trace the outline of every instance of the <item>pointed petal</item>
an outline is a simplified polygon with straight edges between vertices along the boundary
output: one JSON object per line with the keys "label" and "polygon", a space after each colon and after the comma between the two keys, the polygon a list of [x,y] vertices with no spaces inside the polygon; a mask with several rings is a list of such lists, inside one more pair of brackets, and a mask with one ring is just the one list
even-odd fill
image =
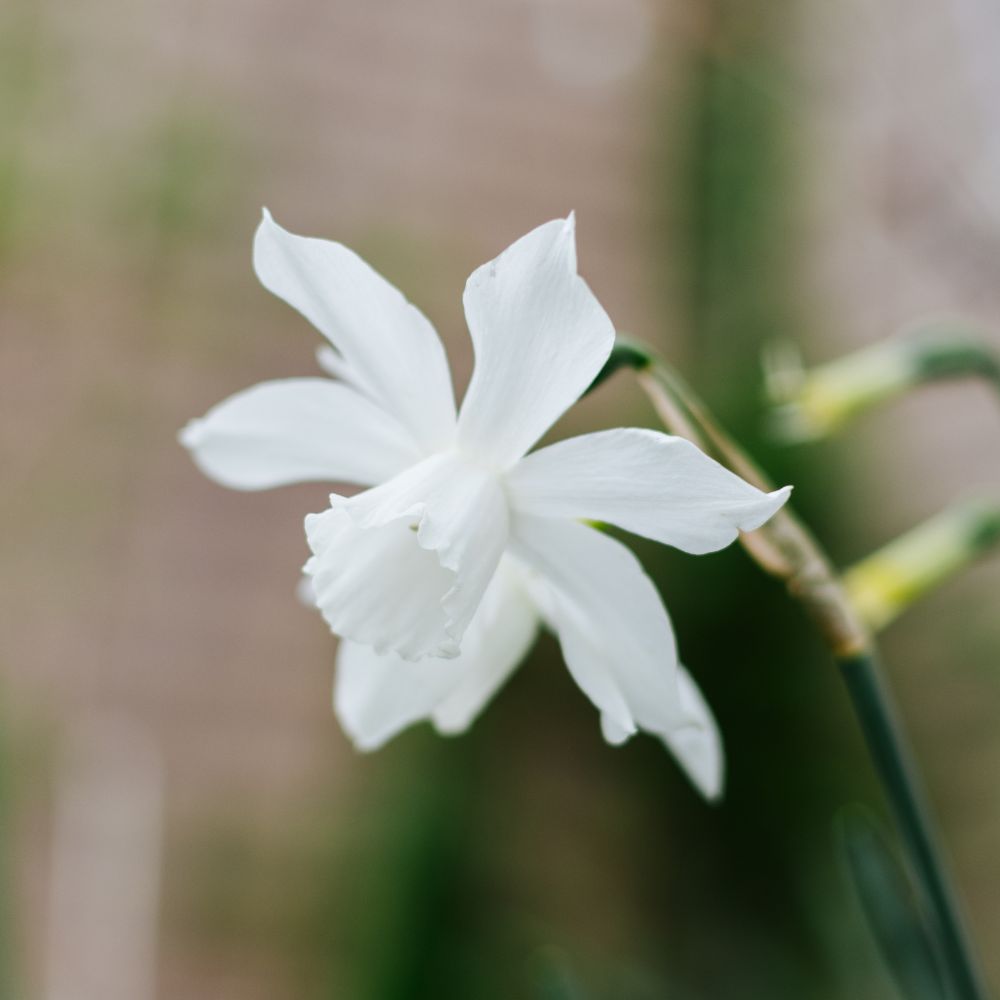
{"label": "pointed petal", "polygon": [[731,543],[740,531],[751,531],[766,522],[788,499],[790,486],[769,494],[757,489],[709,457],[688,441],[652,430],[629,428],[603,431],[562,441],[526,456],[507,474],[508,491],[513,509],[532,515],[602,521],[697,555],[720,549]]}
{"label": "pointed petal", "polygon": [[511,552],[536,571],[531,594],[558,637],[567,665],[574,679],[604,715],[604,731],[617,743],[641,728],[661,735],[690,720],[681,702],[675,641],[669,619],[656,589],[633,554],[619,542],[587,526],[567,520],[537,518],[521,515],[512,522]]}
{"label": "pointed petal", "polygon": [[686,669],[680,665],[678,677],[682,703],[685,711],[692,720],[692,724],[661,734],[666,746],[671,750],[691,781],[709,802],[719,801],[723,793],[725,764],[721,735],[716,721],[700,690]]}
{"label": "pointed petal", "polygon": [[631,551],[613,539],[577,522],[519,516],[513,521],[512,552],[536,574],[528,579],[532,595],[548,624],[557,633],[568,668],[576,681],[601,712],[601,730],[610,744],[622,744],[640,728],[660,737],[702,794],[712,801],[721,794],[723,775],[722,742],[712,714],[687,671],[678,663],[671,625],[659,595]]}
{"label": "pointed petal", "polygon": [[464,462],[454,454],[442,454],[415,465],[385,484],[348,499],[333,494],[329,510],[306,517],[306,533],[313,555],[304,569],[312,578],[317,604],[333,631],[382,653],[392,650],[408,660],[428,656],[457,657],[461,639],[495,571],[507,541],[508,524],[506,502],[499,480],[490,471]]}
{"label": "pointed petal", "polygon": [[635,730],[624,728],[617,723],[608,715],[602,712],[600,719],[602,733],[606,741],[610,744],[617,746],[624,744],[635,734]]}
{"label": "pointed petal", "polygon": [[[724,784],[724,756],[721,737],[715,718],[690,674],[683,666],[678,665],[678,685],[682,704],[689,718],[683,726],[659,734],[665,745],[674,755],[691,782],[708,801],[715,802],[721,798]],[[608,715],[602,715],[601,724],[604,737],[611,745],[621,745],[633,734],[617,725]]]}
{"label": "pointed petal", "polygon": [[326,336],[340,357],[339,373],[409,428],[427,453],[449,445],[454,436],[455,412],[450,376],[442,344],[430,323],[400,292],[349,249],[335,242],[292,235],[275,223],[266,209],[254,241],[254,266],[264,286],[298,310]]}
{"label": "pointed petal", "polygon": [[342,726],[360,750],[374,750],[409,725],[430,718],[442,733],[451,734],[465,730],[520,662],[534,640],[538,626],[537,616],[526,596],[509,561],[503,561],[465,635],[461,654],[453,659],[427,658],[417,661],[405,660],[393,653],[378,655],[373,649],[344,640],[340,645],[335,689],[335,709]]}
{"label": "pointed petal", "polygon": [[545,223],[513,244],[496,259],[478,268],[469,279],[464,294],[465,311],[475,350],[475,368],[459,417],[459,437],[465,450],[486,457],[503,469],[521,456],[585,390],[606,361],[614,342],[614,330],[609,318],[576,270],[574,218]]}
{"label": "pointed petal", "polygon": [[192,420],[181,432],[180,439],[204,474],[229,487],[246,490],[262,489],[296,482],[323,481],[373,484],[382,482],[420,459],[420,450],[410,434],[397,421],[352,388],[321,378],[293,378],[262,383],[233,395],[211,409],[203,418]]}

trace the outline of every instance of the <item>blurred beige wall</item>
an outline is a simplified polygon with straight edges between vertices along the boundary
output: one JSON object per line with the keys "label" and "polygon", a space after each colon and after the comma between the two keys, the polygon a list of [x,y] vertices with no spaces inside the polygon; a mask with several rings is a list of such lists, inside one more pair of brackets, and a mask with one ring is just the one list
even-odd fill
{"label": "blurred beige wall", "polygon": [[[606,306],[624,328],[647,329],[657,274],[648,264],[648,213],[644,197],[658,57],[675,46],[662,30],[674,14],[642,2],[234,2],[13,2],[0,12],[7,55],[2,98],[7,129],[0,314],[0,427],[4,472],[5,558],[0,578],[5,716],[15,731],[21,772],[19,936],[32,997],[73,975],[73,967],[51,972],[51,929],[67,919],[53,911],[53,798],[79,720],[113,717],[139,729],[164,758],[167,835],[166,888],[156,978],[161,996],[254,998],[288,995],[286,956],[257,910],[285,906],[268,885],[248,890],[236,933],[220,940],[189,922],[198,870],[191,843],[230,823],[262,851],[281,854],[322,793],[351,784],[353,754],[328,708],[335,642],[293,595],[304,553],[301,516],[323,506],[326,489],[306,487],[253,496],[229,493],[201,478],[174,439],[179,426],[223,397],[262,378],[312,372],[319,335],[259,287],[250,267],[250,240],[263,203],[292,230],[340,239],[363,252],[433,318],[447,341],[461,385],[470,365],[459,298],[466,274],[529,228],[574,208],[578,214],[582,268]],[[63,904],[86,912],[86,898]]]}
{"label": "blurred beige wall", "polygon": [[[160,996],[254,998],[287,995],[286,957],[267,946],[267,920],[213,948],[184,926],[186,845],[199,825],[242,821],[265,847],[280,853],[288,817],[311,809],[318,788],[352,790],[354,757],[328,710],[334,642],[292,595],[304,553],[300,516],[323,505],[323,486],[258,495],[230,494],[201,478],[173,439],[179,426],[224,396],[262,378],[311,372],[318,338],[298,316],[260,290],[250,270],[250,239],[262,203],[292,230],[339,239],[357,248],[427,312],[445,337],[461,385],[470,365],[459,300],[466,274],[535,224],[576,209],[582,271],[620,328],[668,344],[673,293],[670,263],[654,257],[653,208],[654,160],[685,63],[706,39],[698,3],[627,0],[387,0],[383,2],[10,0],[0,12],[5,59],[0,84],[0,449],[3,467],[2,660],[4,715],[19,751],[19,926],[31,996],[44,996],[53,840],[51,778],[61,773],[69,723],[109,713],[140,729],[163,759],[168,880],[155,973]],[[803,160],[802,275],[817,327],[804,333],[806,353],[819,360],[929,314],[959,314],[1000,330],[1000,69],[1000,22],[987,0],[908,3],[804,4],[794,27],[800,93],[772,95],[795,104],[795,139]],[[955,751],[927,763],[978,919],[1000,928],[999,681],[957,670],[938,623],[972,617],[999,644],[996,565],[969,576],[888,637],[901,665],[897,679],[923,750],[946,741]],[[1000,421],[986,392],[944,387],[850,431],[844,449],[859,472],[878,468],[869,496],[843,498],[871,509],[873,542],[933,512],[957,491],[1000,487]],[[625,391],[581,406],[578,427],[621,419]]]}

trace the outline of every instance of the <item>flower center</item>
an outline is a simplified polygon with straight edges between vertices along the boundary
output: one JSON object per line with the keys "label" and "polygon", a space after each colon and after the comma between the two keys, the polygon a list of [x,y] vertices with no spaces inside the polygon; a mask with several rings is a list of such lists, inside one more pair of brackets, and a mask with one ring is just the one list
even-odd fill
{"label": "flower center", "polygon": [[312,578],[318,606],[334,631],[382,652],[391,650],[411,660],[427,656],[456,657],[464,632],[494,572],[507,542],[508,511],[500,480],[493,472],[468,462],[453,452],[429,457],[380,486],[348,499],[332,495],[330,509],[306,519],[306,533],[313,555],[304,569]]}

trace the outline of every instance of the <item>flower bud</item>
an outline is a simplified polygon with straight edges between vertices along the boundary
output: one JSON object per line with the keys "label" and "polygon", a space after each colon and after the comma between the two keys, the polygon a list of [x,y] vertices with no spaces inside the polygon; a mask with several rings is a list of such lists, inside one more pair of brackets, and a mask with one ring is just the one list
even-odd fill
{"label": "flower bud", "polygon": [[920,525],[854,566],[843,575],[843,583],[851,601],[866,624],[874,630],[881,630],[920,598],[960,571],[1000,540],[1000,503],[973,500],[951,508]]}
{"label": "flower bud", "polygon": [[763,358],[767,394],[776,406],[774,421],[778,435],[788,440],[813,440],[828,436],[855,416],[924,382],[973,375],[983,376],[1000,383],[1000,363],[985,344],[944,328],[933,328],[881,342],[812,369],[805,369],[794,346],[785,344],[773,345]]}

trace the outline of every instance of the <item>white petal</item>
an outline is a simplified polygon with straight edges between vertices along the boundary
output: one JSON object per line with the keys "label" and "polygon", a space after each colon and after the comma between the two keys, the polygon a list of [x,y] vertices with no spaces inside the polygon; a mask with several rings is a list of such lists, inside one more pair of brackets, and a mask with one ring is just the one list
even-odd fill
{"label": "white petal", "polygon": [[517,572],[507,560],[502,561],[464,637],[461,654],[454,659],[428,658],[411,662],[391,653],[379,655],[373,649],[344,640],[340,645],[335,689],[335,708],[342,726],[360,750],[374,750],[407,726],[430,718],[441,732],[451,734],[465,730],[520,662],[534,640],[539,619],[517,579]]}
{"label": "white petal", "polygon": [[635,731],[621,726],[617,723],[608,715],[602,713],[600,718],[602,733],[607,742],[613,745],[621,745],[628,741],[635,733]]}
{"label": "white petal", "polygon": [[246,490],[261,489],[302,481],[328,481],[377,484],[419,460],[422,452],[408,431],[370,400],[352,388],[323,378],[293,378],[262,383],[233,395],[210,410],[205,417],[189,422],[179,436],[204,474],[229,487]]}
{"label": "white petal", "polygon": [[684,439],[645,429],[632,428],[609,430],[568,439],[525,456],[507,475],[511,507],[530,515],[602,521],[697,555],[719,549],[731,543],[740,531],[751,531],[767,521],[788,499],[790,486],[769,494],[756,489]]}
{"label": "white petal", "polygon": [[314,610],[317,606],[316,601],[316,597],[311,578],[307,574],[302,573],[296,586],[295,591],[296,596],[300,603]]}
{"label": "white petal", "polygon": [[426,656],[456,656],[464,633],[496,569],[508,537],[507,505],[499,480],[489,470],[468,464],[451,453],[433,456],[378,487],[348,499],[333,494],[329,510],[306,517],[306,534],[313,556],[304,568],[312,578],[317,604],[334,632],[384,653],[391,650],[410,660]]}
{"label": "white petal", "polygon": [[469,277],[464,296],[465,311],[475,350],[475,369],[459,416],[459,439],[464,449],[489,459],[502,469],[520,457],[586,389],[606,361],[615,340],[612,323],[576,269],[574,220],[572,214],[568,219],[549,222],[518,240],[495,260],[480,267]]}
{"label": "white petal", "polygon": [[567,666],[579,686],[602,712],[605,733],[618,743],[640,728],[662,735],[690,721],[681,701],[675,641],[669,619],[656,589],[633,554],[619,542],[587,526],[567,520],[537,518],[522,515],[513,520],[511,552],[536,571],[531,593],[549,624],[558,635]]}
{"label": "white petal", "polygon": [[455,734],[465,730],[525,656],[536,638],[540,622],[537,611],[529,598],[520,573],[511,559],[503,559],[463,640],[461,654],[456,660],[468,664],[460,682],[437,707],[433,716],[434,725],[444,734]]}
{"label": "white petal", "polygon": [[348,382],[352,381],[352,371],[341,356],[333,347],[327,343],[319,345],[315,354],[317,363],[324,372],[334,378]]}
{"label": "white petal", "polygon": [[455,410],[449,371],[442,344],[430,323],[402,294],[349,249],[335,242],[293,235],[276,224],[266,210],[254,241],[254,266],[263,285],[301,312],[326,336],[339,354],[339,373],[409,428],[424,448],[424,454],[449,446],[454,436]]}
{"label": "white petal", "polygon": [[684,667],[680,666],[678,679],[683,706],[694,723],[662,734],[665,744],[672,751],[694,785],[710,801],[717,801],[722,795],[724,783],[724,755],[721,737],[716,721],[699,688]]}

